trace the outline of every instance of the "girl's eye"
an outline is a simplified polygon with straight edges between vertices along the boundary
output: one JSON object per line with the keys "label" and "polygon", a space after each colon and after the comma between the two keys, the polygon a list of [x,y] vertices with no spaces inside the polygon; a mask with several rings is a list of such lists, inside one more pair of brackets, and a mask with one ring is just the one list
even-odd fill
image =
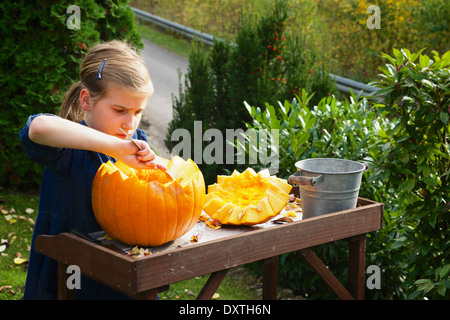
{"label": "girl's eye", "polygon": [[118,113],[122,113],[125,111],[122,109],[113,109]]}

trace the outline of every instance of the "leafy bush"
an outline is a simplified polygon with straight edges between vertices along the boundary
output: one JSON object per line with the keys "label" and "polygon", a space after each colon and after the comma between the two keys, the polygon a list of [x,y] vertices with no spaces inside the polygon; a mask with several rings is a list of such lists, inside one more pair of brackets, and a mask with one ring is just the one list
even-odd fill
{"label": "leafy bush", "polygon": [[0,52],[0,101],[3,109],[0,115],[0,185],[4,186],[27,189],[37,189],[40,183],[43,168],[36,163],[32,162],[26,157],[17,135],[29,115],[37,113],[57,113],[65,92],[72,83],[79,80],[78,66],[88,47],[101,40],[109,40],[114,38],[125,39],[142,48],[139,35],[135,31],[134,15],[127,5],[129,1],[97,1],[79,0],[76,5],[80,8],[80,29],[68,29],[66,23],[72,12],[66,13],[67,9],[72,3],[68,1],[60,1],[56,3],[49,1],[32,1],[0,2],[1,21],[0,30],[2,37]]}
{"label": "leafy bush", "polygon": [[[304,158],[333,157],[367,161],[371,166],[364,174],[359,195],[384,203],[385,207],[383,229],[368,236],[366,265],[377,264],[382,270],[382,290],[366,290],[366,297],[372,298],[395,299],[426,297],[436,299],[448,299],[450,286],[449,195],[450,154],[449,150],[450,114],[450,51],[441,57],[435,52],[432,58],[420,53],[413,54],[405,50],[394,50],[394,56],[383,55],[390,63],[381,68],[381,80],[376,83],[380,88],[378,100],[351,96],[349,100],[339,101],[332,97],[323,98],[316,106],[309,106],[304,93],[301,99],[278,105],[280,112],[275,112],[273,106],[267,104],[265,110],[246,105],[253,121],[246,126],[257,130],[276,128],[280,131],[280,176],[286,177],[295,170],[294,162]],[[311,291],[300,291],[305,295],[322,297],[326,289],[316,282],[316,278],[294,253],[281,258],[280,278],[283,285],[293,285],[295,289],[312,288]],[[346,267],[346,247],[339,242],[318,247],[317,252],[330,267],[339,279],[345,279]],[[299,286],[300,276],[303,285]]]}
{"label": "leafy bush", "polygon": [[[283,104],[279,102],[276,110],[274,106],[266,104],[264,110],[246,104],[247,109],[252,117],[252,122],[247,123],[247,128],[259,131],[275,129],[279,131],[279,158],[280,164],[277,176],[287,178],[296,171],[295,162],[303,159],[320,157],[329,158],[344,158],[356,161],[367,161],[370,154],[370,149],[372,145],[376,144],[379,130],[386,130],[391,124],[383,118],[378,118],[373,104],[367,99],[353,95],[348,99],[340,101],[333,96],[322,98],[316,106],[311,103],[311,95],[303,91],[301,96],[289,102],[285,100]],[[285,254],[280,258],[279,271],[280,285],[297,291],[296,292],[311,299],[318,298],[334,298],[334,296],[317,274],[306,264],[301,256],[296,253]],[[315,248],[315,253],[327,264],[338,279],[346,279],[347,265],[348,244],[342,241],[326,244]],[[380,186],[368,181],[371,170],[364,173],[360,196],[371,198],[376,198],[375,194]],[[245,157],[249,160],[249,145],[240,145],[236,142],[239,150],[245,150]],[[260,163],[255,169],[265,165]]]}
{"label": "leafy bush", "polygon": [[395,224],[400,237],[392,238],[390,244],[393,249],[400,247],[403,253],[402,261],[405,265],[404,276],[404,291],[413,298],[423,294],[431,298],[449,298],[450,278],[449,272],[450,264],[450,214],[449,210],[450,182],[450,51],[441,56],[435,51],[432,57],[421,54],[423,50],[413,54],[406,49],[395,50],[393,56],[383,55],[390,62],[381,68],[381,80],[375,83],[382,88],[377,92],[384,97],[384,103],[380,110],[396,122],[396,126],[384,132],[380,132],[378,147],[374,152],[374,167],[375,173],[372,180],[384,181],[385,190],[394,190],[394,195],[384,200],[391,214],[389,224]]}

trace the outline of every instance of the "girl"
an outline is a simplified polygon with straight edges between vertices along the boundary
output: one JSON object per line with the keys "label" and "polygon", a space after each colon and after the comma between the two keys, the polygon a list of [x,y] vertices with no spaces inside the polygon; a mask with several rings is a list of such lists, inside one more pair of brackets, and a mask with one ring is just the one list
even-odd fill
{"label": "girl", "polygon": [[[26,124],[19,134],[27,154],[32,160],[42,163],[46,166],[41,187],[39,210],[32,241],[32,249],[36,235],[47,234],[54,235],[74,229],[87,233],[101,230],[95,219],[91,206],[91,185],[98,168],[103,162],[120,160],[125,163],[136,168],[158,167],[163,170],[165,169],[148,145],[145,133],[141,130],[137,129],[148,99],[153,94],[153,86],[148,72],[142,60],[130,46],[117,40],[94,46],[86,55],[81,64],[80,75],[82,79],[71,87],[65,97],[59,116],[42,114],[30,116]],[[57,295],[57,262],[31,250],[28,272],[25,288],[24,299],[55,299]],[[118,299],[126,297],[86,277],[81,277],[81,289],[77,291],[77,299]],[[123,129],[135,138],[143,150],[139,150],[119,129]]]}

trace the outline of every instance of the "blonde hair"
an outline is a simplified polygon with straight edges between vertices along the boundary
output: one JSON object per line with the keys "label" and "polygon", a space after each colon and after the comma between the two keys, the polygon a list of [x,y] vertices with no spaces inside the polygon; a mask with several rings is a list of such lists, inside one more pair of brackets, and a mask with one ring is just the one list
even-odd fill
{"label": "blonde hair", "polygon": [[[80,76],[81,80],[71,86],[66,95],[61,107],[59,115],[63,118],[78,122],[84,119],[85,112],[82,108],[79,101],[80,92],[85,88],[89,90],[93,104],[101,98],[106,95],[109,84],[113,83],[126,90],[132,90],[137,95],[151,96],[154,90],[150,76],[142,58],[138,55],[133,47],[129,44],[121,41],[113,40],[114,41],[100,43],[91,48],[83,59],[80,66]],[[101,66],[106,58],[106,62],[102,70]],[[98,73],[101,73],[101,79],[98,78]]]}

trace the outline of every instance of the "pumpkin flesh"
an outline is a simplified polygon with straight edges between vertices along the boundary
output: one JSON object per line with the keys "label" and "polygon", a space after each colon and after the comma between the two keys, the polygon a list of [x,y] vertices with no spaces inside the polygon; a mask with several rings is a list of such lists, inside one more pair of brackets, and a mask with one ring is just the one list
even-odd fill
{"label": "pumpkin flesh", "polygon": [[253,169],[249,168],[241,173],[235,171],[229,176],[219,175],[216,183],[208,186],[208,193],[205,198],[205,204],[203,209],[210,217],[219,221],[223,224],[238,225],[252,225],[266,222],[278,214],[283,208],[289,198],[289,193],[292,188],[285,180],[272,176],[260,173],[256,173]]}

